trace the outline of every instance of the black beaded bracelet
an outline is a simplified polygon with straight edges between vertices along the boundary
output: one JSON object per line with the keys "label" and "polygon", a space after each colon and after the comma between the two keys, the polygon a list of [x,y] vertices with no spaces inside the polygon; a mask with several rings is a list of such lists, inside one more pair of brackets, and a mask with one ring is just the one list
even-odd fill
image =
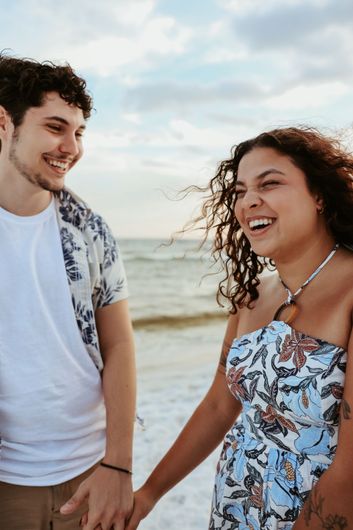
{"label": "black beaded bracelet", "polygon": [[132,471],[131,471],[127,469],[115,466],[102,462],[99,464],[104,467],[112,469],[118,471],[123,472],[127,474],[131,475],[133,474]]}

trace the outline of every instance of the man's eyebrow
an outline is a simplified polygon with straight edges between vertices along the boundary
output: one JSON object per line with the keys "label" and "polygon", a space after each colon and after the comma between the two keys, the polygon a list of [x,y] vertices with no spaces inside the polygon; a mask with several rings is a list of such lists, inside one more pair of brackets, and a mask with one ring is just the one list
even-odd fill
{"label": "man's eyebrow", "polygon": [[[56,121],[64,125],[70,125],[70,123],[65,119],[59,116],[48,116],[43,119],[46,120]],[[84,124],[83,124],[79,126],[79,129],[83,129],[82,130],[86,129],[86,125]]]}
{"label": "man's eyebrow", "polygon": [[[255,180],[260,180],[266,177],[267,175],[272,174],[278,174],[283,175],[285,174],[281,171],[277,169],[273,168],[269,168],[261,173],[255,177]],[[245,185],[245,183],[243,181],[237,180],[235,184],[236,185],[246,186]]]}

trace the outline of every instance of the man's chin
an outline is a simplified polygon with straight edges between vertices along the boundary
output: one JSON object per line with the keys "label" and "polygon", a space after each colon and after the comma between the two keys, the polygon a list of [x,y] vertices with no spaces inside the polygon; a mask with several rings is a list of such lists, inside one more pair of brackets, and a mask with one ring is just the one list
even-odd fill
{"label": "man's chin", "polygon": [[60,179],[59,181],[54,183],[51,181],[44,181],[38,182],[38,185],[44,190],[51,192],[57,192],[61,191],[64,187],[65,183],[64,179]]}

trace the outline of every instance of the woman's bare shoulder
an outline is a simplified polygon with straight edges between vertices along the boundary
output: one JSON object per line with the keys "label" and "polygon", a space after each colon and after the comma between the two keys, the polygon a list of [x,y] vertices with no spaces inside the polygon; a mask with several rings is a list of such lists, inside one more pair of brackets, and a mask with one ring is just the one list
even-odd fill
{"label": "woman's bare shoulder", "polygon": [[338,291],[338,298],[341,298],[343,300],[347,300],[350,306],[350,312],[353,319],[353,250],[343,249],[342,255],[342,261],[340,264],[340,271],[338,269],[334,275],[334,283],[337,287]]}
{"label": "woman's bare shoulder", "polygon": [[329,275],[332,277],[333,284],[337,289],[340,295],[339,291],[344,290],[341,294],[345,294],[353,297],[353,251],[342,247],[339,258],[335,264],[335,261]]}

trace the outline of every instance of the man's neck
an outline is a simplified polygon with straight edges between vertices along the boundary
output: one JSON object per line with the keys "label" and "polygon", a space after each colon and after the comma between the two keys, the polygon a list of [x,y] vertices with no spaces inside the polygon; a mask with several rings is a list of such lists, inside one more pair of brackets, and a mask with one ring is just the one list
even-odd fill
{"label": "man's neck", "polygon": [[52,197],[52,193],[39,187],[36,187],[29,183],[24,185],[18,185],[14,182],[11,183],[3,181],[0,176],[0,207],[18,216],[30,216],[35,215],[46,209],[49,205]]}

